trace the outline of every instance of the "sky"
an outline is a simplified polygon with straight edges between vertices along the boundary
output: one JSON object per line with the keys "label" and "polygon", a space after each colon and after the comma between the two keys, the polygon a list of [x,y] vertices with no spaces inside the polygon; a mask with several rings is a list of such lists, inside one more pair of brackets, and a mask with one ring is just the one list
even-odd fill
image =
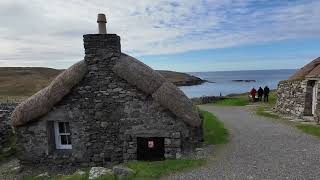
{"label": "sky", "polygon": [[137,58],[153,68],[187,72],[238,70],[274,69],[293,69],[298,68],[320,56],[320,0],[314,0],[115,0],[54,0],[0,0],[0,66],[37,66],[64,69],[84,58],[83,40],[82,35],[96,33],[97,29],[96,17],[98,13],[105,13],[107,17],[107,33],[117,33],[121,38],[122,51]]}

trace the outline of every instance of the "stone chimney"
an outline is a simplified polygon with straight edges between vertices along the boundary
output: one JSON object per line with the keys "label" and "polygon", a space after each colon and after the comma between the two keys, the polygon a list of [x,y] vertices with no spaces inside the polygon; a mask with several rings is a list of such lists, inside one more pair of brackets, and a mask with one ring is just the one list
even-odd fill
{"label": "stone chimney", "polygon": [[112,54],[120,57],[121,51],[120,37],[118,35],[114,34],[107,34],[106,25],[106,18],[104,14],[98,14],[97,22],[98,24],[98,34],[87,34],[83,36],[85,53],[85,60],[90,63],[93,63],[88,61],[91,61],[95,57],[108,54]]}

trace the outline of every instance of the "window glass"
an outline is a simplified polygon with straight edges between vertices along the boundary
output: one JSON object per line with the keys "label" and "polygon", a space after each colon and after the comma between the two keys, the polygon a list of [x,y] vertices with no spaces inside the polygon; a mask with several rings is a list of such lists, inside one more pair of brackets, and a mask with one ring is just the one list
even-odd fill
{"label": "window glass", "polygon": [[65,133],[65,123],[63,122],[59,122],[59,133]]}
{"label": "window glass", "polygon": [[72,145],[71,144],[71,136],[69,134],[67,137],[68,144]]}
{"label": "window glass", "polygon": [[66,133],[70,133],[70,128],[69,123],[65,123],[66,127],[65,125],[66,129]]}
{"label": "window glass", "polygon": [[67,139],[67,135],[61,135],[61,144],[63,145],[68,144]]}

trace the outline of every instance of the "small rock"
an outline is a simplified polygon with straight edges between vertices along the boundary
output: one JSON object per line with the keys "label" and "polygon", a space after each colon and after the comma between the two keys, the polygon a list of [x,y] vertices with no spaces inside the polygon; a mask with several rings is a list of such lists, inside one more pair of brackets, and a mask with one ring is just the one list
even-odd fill
{"label": "small rock", "polygon": [[81,170],[77,170],[74,174],[75,175],[80,175],[81,176],[86,174],[86,172]]}
{"label": "small rock", "polygon": [[89,174],[89,178],[90,180],[93,179],[97,178],[101,176],[108,175],[113,175],[113,172],[109,169],[102,167],[92,167],[90,170]]}
{"label": "small rock", "polygon": [[49,172],[45,172],[45,173],[40,174],[37,176],[35,177],[50,177],[48,173]]}
{"label": "small rock", "polygon": [[12,148],[10,147],[6,147],[8,148],[3,148],[2,152],[5,153],[6,153],[12,150]]}
{"label": "small rock", "polygon": [[177,154],[176,152],[176,157],[177,159],[181,159],[182,155],[182,154],[178,152]]}
{"label": "small rock", "polygon": [[22,171],[22,167],[21,166],[17,166],[15,167],[14,167],[10,170],[15,173],[20,173]]}
{"label": "small rock", "polygon": [[114,166],[113,169],[114,174],[115,174],[121,177],[122,176],[129,176],[135,173],[135,171],[129,168],[121,166]]}

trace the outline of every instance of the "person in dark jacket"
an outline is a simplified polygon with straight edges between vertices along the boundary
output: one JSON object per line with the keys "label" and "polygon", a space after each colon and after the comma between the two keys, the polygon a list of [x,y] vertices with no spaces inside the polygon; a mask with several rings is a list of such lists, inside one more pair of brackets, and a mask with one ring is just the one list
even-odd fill
{"label": "person in dark jacket", "polygon": [[262,101],[263,93],[264,95],[264,89],[263,91],[262,87],[259,87],[258,92],[258,97],[259,101]]}
{"label": "person in dark jacket", "polygon": [[269,92],[270,94],[270,88],[269,90],[268,86],[265,86],[264,91],[264,102],[268,102]]}

